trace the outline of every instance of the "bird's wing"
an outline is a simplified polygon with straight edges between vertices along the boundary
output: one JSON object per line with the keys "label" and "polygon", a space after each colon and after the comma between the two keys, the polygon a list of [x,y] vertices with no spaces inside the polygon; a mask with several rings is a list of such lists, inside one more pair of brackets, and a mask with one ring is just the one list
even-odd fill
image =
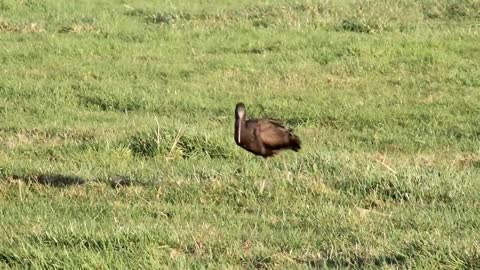
{"label": "bird's wing", "polygon": [[287,145],[289,142],[289,134],[292,131],[285,127],[278,121],[270,119],[263,119],[258,121],[257,129],[258,127],[258,133],[263,144],[274,148],[277,147]]}

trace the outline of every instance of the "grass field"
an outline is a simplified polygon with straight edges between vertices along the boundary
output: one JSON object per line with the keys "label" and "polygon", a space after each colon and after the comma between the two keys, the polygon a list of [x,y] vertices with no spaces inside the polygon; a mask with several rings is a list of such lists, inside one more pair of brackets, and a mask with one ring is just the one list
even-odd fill
{"label": "grass field", "polygon": [[[0,0],[0,268],[119,269],[240,269],[308,269],[312,268],[413,269],[480,269],[480,0],[287,1],[281,0],[263,1],[128,1],[124,0],[76,1]],[[276,117],[295,129],[304,146],[299,153],[286,152],[266,162],[235,146],[233,135],[233,107],[240,101],[246,103],[248,115]]]}

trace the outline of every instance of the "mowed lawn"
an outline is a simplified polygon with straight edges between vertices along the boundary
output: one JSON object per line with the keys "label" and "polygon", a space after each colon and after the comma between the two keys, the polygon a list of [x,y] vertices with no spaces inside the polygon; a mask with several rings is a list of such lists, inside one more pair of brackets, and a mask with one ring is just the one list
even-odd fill
{"label": "mowed lawn", "polygon": [[[0,0],[0,268],[63,269],[392,269],[480,269],[480,0],[290,1],[240,1],[228,0],[206,1],[44,0]],[[300,136],[303,144],[300,153],[286,152],[266,161],[236,146],[233,137],[234,109],[236,102],[246,103],[248,116],[280,118]]]}

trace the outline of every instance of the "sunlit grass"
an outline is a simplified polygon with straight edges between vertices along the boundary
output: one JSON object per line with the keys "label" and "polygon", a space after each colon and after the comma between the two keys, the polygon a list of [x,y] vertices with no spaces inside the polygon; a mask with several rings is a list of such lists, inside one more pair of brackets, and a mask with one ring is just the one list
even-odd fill
{"label": "sunlit grass", "polygon": [[[194,268],[378,268],[475,269],[480,267],[480,204],[480,130],[479,1],[470,1],[268,1],[209,1],[205,2],[109,1],[7,1],[0,2],[0,227],[0,264],[5,268]],[[245,102],[249,116],[279,118],[301,136],[303,149],[298,153],[286,152],[265,162],[236,146],[233,139],[233,112],[236,102]]]}

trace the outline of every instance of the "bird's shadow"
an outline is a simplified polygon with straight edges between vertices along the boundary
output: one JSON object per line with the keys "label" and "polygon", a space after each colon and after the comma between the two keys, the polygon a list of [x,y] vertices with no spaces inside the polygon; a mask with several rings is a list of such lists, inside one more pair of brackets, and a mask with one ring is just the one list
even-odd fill
{"label": "bird's shadow", "polygon": [[123,175],[115,175],[102,180],[103,179],[96,179],[88,180],[82,177],[78,176],[47,173],[40,174],[14,175],[13,174],[12,179],[22,181],[26,183],[38,184],[52,187],[63,188],[73,186],[78,186],[83,185],[89,181],[109,184],[113,188],[117,188],[129,186],[153,186],[159,184],[155,181],[142,181],[138,179]]}
{"label": "bird's shadow", "polygon": [[53,174],[45,173],[46,174],[30,175],[24,175],[20,176],[15,174],[12,178],[16,180],[20,180],[29,183],[33,183],[38,184],[55,187],[65,187],[77,185],[82,185],[87,181],[83,178],[78,176],[73,176],[57,174]]}

